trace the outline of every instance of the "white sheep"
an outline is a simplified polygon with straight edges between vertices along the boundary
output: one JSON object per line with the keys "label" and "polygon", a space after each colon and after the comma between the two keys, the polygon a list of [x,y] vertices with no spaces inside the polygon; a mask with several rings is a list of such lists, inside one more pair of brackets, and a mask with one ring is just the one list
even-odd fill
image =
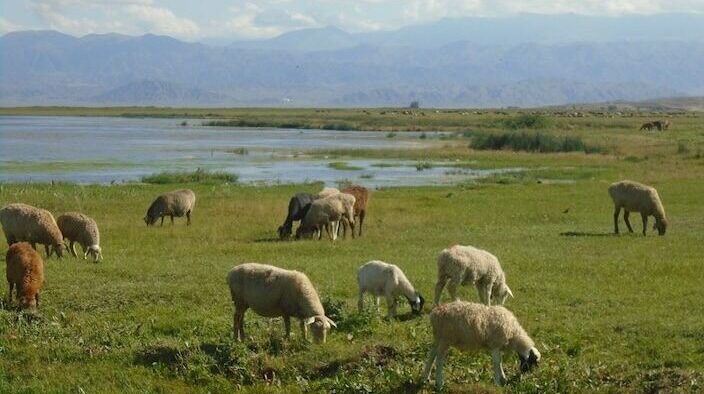
{"label": "white sheep", "polygon": [[641,214],[643,226],[642,232],[645,237],[646,233],[648,216],[652,215],[656,218],[653,228],[658,230],[659,235],[664,235],[668,224],[663,206],[656,189],[652,187],[632,181],[625,180],[609,185],[608,192],[614,203],[614,230],[617,235],[619,232],[618,223],[618,219],[621,209],[624,208],[624,220],[630,232],[633,232],[629,219],[630,212],[638,212]]}
{"label": "white sheep", "polygon": [[323,198],[340,193],[340,190],[336,188],[332,187],[325,187],[317,194],[317,198]]}
{"label": "white sheep", "polygon": [[63,238],[54,218],[49,211],[25,204],[21,203],[12,203],[0,209],[0,220],[8,245],[25,241],[31,244],[32,247],[36,249],[36,243],[43,244],[48,258],[54,251],[60,259],[63,255],[64,246],[63,243]]}
{"label": "white sheep", "polygon": [[229,273],[227,279],[235,309],[233,328],[235,338],[240,342],[245,338],[244,327],[244,314],[249,307],[260,315],[266,317],[283,317],[285,327],[286,337],[290,336],[290,318],[294,317],[300,319],[300,326],[305,339],[307,336],[307,326],[311,326],[314,342],[325,343],[328,329],[337,325],[327,317],[314,287],[306,275],[297,271],[287,270],[273,266],[255,263],[246,263],[234,267]]}
{"label": "white sheep", "polygon": [[103,258],[100,245],[100,236],[98,227],[95,221],[86,215],[76,212],[69,212],[61,215],[57,219],[57,224],[62,234],[64,239],[68,239],[70,243],[68,248],[74,257],[78,257],[74,246],[77,241],[84,250],[84,260],[90,254],[94,262],[96,262]]}
{"label": "white sheep", "polygon": [[301,221],[301,223],[296,233],[297,238],[304,236],[317,235],[318,239],[322,238],[322,231],[325,229],[332,240],[336,240],[339,226],[341,220],[346,220],[354,230],[354,208],[355,198],[351,195],[342,193],[338,193],[326,197],[317,199],[313,201],[307,213]]}
{"label": "white sheep", "polygon": [[424,298],[414,288],[401,269],[395,265],[375,260],[366,263],[359,268],[357,277],[359,290],[358,307],[360,313],[363,309],[363,297],[366,292],[371,293],[376,299],[376,305],[378,309],[380,297],[384,296],[387,302],[388,312],[387,317],[391,318],[395,317],[396,313],[397,298],[402,295],[407,299],[413,312],[419,314],[422,310],[424,303]]}
{"label": "white sheep", "polygon": [[450,346],[466,351],[473,350],[487,350],[491,352],[494,372],[494,380],[497,385],[505,385],[506,379],[502,365],[502,351],[506,349],[516,351],[519,357],[521,373],[525,373],[537,365],[541,358],[540,352],[536,349],[533,341],[528,335],[511,312],[502,306],[491,306],[475,303],[458,301],[438,306],[431,311],[430,318],[434,340],[429,352],[422,375],[422,379],[429,380],[433,363],[436,363],[436,387],[438,391],[443,385],[443,366]]}
{"label": "white sheep", "polygon": [[493,299],[495,303],[503,305],[509,296],[513,297],[513,293],[506,283],[505,275],[496,256],[486,251],[470,246],[455,245],[442,251],[437,260],[438,273],[433,306],[438,305],[440,300],[442,291],[446,283],[448,283],[448,290],[453,301],[459,300],[456,288],[460,285],[474,284],[478,291],[481,302],[487,305],[491,305]]}

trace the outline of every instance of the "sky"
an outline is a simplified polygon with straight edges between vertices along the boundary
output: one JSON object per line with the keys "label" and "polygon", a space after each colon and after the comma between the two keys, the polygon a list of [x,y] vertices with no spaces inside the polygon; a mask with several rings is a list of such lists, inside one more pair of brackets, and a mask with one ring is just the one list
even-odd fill
{"label": "sky", "polygon": [[602,16],[616,16],[625,14],[704,13],[704,0],[262,0],[256,1],[246,0],[1,0],[0,5],[0,34],[21,30],[50,29],[77,36],[95,33],[113,32],[132,35],[138,35],[147,33],[169,35],[180,39],[194,41],[206,39],[261,39],[273,37],[289,31],[314,27],[335,26],[349,32],[360,32],[380,30],[393,30],[405,26],[432,22],[446,17],[499,17],[522,13],[554,14],[565,13]]}

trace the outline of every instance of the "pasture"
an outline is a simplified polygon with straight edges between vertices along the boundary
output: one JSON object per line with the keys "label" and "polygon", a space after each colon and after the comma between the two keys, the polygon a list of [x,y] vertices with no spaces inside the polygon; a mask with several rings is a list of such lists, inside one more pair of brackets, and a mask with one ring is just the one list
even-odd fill
{"label": "pasture", "polygon": [[[341,392],[431,392],[433,387],[418,380],[431,339],[427,316],[412,316],[405,301],[399,305],[399,320],[386,321],[384,301],[380,311],[356,312],[356,269],[367,260],[379,259],[399,265],[427,301],[431,299],[436,277],[436,256],[443,248],[456,244],[470,244],[487,250],[499,257],[515,297],[506,303],[535,341],[543,356],[540,367],[518,379],[516,355],[505,353],[504,364],[510,383],[503,389],[493,386],[489,354],[451,351],[444,371],[448,392],[701,392],[704,388],[704,209],[704,160],[701,155],[704,138],[700,117],[682,116],[672,132],[646,135],[631,128],[639,119],[599,119],[592,127],[579,120],[574,130],[553,125],[547,132],[581,136],[610,148],[603,154],[565,153],[542,154],[470,150],[462,138],[428,151],[320,152],[333,157],[375,155],[456,160],[475,167],[523,166],[523,172],[447,187],[386,188],[372,191],[363,238],[335,241],[278,241],[275,230],[285,218],[288,199],[297,191],[318,192],[322,184],[288,185],[265,187],[211,183],[145,185],[1,184],[0,206],[19,201],[46,208],[56,215],[74,209],[92,216],[100,226],[104,261],[96,264],[70,257],[46,259],[46,282],[37,316],[5,307],[0,310],[0,392]],[[225,278],[231,266],[244,262],[263,262],[305,272],[315,284],[329,316],[339,324],[323,346],[303,341],[295,324],[291,340],[284,339],[282,319],[263,319],[249,311],[244,319],[251,340],[238,344],[232,338],[232,308]],[[612,204],[606,191],[610,182],[631,178],[657,187],[671,223],[666,236],[660,237],[651,229],[642,238],[640,219],[633,219],[635,234],[613,235]],[[191,227],[183,219],[148,229],[141,219],[156,194],[181,187],[192,188],[198,196]],[[478,301],[475,288],[461,287],[461,299]]]}

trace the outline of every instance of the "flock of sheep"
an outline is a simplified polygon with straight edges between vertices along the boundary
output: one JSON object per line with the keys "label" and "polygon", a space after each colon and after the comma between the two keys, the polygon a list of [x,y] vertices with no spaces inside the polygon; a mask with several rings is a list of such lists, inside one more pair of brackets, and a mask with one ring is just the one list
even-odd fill
{"label": "flock of sheep", "polygon": [[[527,372],[539,363],[541,356],[533,341],[510,311],[501,305],[513,295],[497,257],[486,251],[470,246],[455,245],[441,251],[437,259],[437,280],[430,319],[434,339],[421,376],[429,380],[432,366],[436,366],[435,382],[439,389],[443,384],[443,367],[449,347],[465,350],[486,350],[491,352],[495,384],[502,385],[507,381],[502,366],[502,351],[511,350],[518,354],[521,372]],[[75,242],[82,246],[85,260],[89,255],[97,263],[102,257],[98,227],[95,221],[82,213],[68,212],[55,219],[49,211],[20,203],[12,203],[0,209],[0,222],[9,246],[6,258],[6,274],[9,287],[7,303],[11,303],[14,289],[20,307],[35,309],[39,304],[39,293],[44,281],[44,263],[36,248],[36,243],[44,245],[47,257],[53,254],[62,257],[67,242],[69,251],[76,257]],[[286,335],[290,335],[290,318],[298,318],[304,338],[310,328],[315,343],[325,343],[328,331],[337,325],[327,316],[314,286],[304,273],[258,263],[246,263],[235,266],[228,274],[227,281],[234,306],[233,325],[234,337],[240,341],[245,339],[244,316],[247,308],[264,317],[283,317]],[[362,227],[369,199],[369,191],[360,185],[341,190],[326,188],[317,195],[299,193],[290,199],[287,218],[277,231],[282,239],[292,236],[294,221],[300,221],[295,237],[321,237],[324,230],[333,241],[348,225],[355,237],[355,218],[358,218],[358,235],[362,236]],[[398,296],[406,297],[413,313],[421,314],[425,300],[398,266],[375,260],[361,266],[356,274],[359,290],[358,307],[361,312],[364,307],[364,295],[368,293],[375,297],[378,308],[380,297],[386,298],[389,319],[395,317]],[[629,231],[633,232],[629,219],[629,212],[640,212],[645,236],[648,216],[655,216],[654,228],[663,236],[668,225],[664,209],[655,188],[631,181],[621,181],[611,185],[608,191],[614,203],[614,231],[618,233],[618,220],[621,209],[625,210],[624,219]],[[159,195],[149,208],[143,221],[149,226],[168,215],[171,219],[186,216],[189,225],[196,198],[192,190],[183,189]],[[457,288],[462,285],[475,285],[481,303],[461,302],[457,296]],[[446,286],[453,302],[440,304],[441,295]]]}

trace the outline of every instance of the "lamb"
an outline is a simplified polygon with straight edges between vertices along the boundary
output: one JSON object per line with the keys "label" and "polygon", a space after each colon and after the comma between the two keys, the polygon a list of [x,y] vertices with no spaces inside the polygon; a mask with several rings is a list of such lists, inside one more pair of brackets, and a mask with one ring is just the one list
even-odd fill
{"label": "lamb", "polygon": [[457,286],[471,283],[475,285],[478,291],[481,302],[489,306],[493,302],[503,305],[509,296],[513,297],[513,293],[506,284],[505,275],[496,256],[486,251],[470,246],[455,245],[442,251],[437,259],[438,277],[435,289],[434,306],[439,304],[442,291],[449,279],[448,290],[453,301],[460,300],[457,296]]}
{"label": "lamb", "polygon": [[90,254],[94,262],[98,262],[102,258],[102,254],[100,244],[100,236],[98,227],[95,221],[86,215],[76,212],[69,212],[62,215],[57,218],[57,224],[64,238],[69,240],[70,244],[68,248],[72,255],[76,258],[75,242],[79,243],[83,249],[84,253],[84,260]]}
{"label": "lamb", "polygon": [[336,327],[335,323],[327,317],[314,287],[306,275],[297,271],[287,270],[269,265],[254,263],[246,263],[234,267],[229,273],[227,279],[235,309],[233,328],[235,338],[239,341],[245,340],[244,325],[244,315],[247,309],[251,308],[258,314],[265,317],[283,317],[285,327],[286,337],[290,337],[290,317],[299,318],[303,337],[307,339],[307,326],[311,326],[315,343],[325,343],[327,334],[331,327]]}
{"label": "lamb", "polygon": [[181,189],[165,193],[157,197],[148,210],[144,220],[147,225],[154,225],[159,218],[161,218],[161,224],[163,227],[164,216],[170,216],[171,223],[174,224],[174,216],[179,217],[187,216],[187,225],[191,224],[191,214],[195,204],[196,198],[194,192],[189,189]]}
{"label": "lamb", "polygon": [[36,309],[39,304],[39,294],[44,282],[44,263],[40,255],[27,242],[20,242],[11,244],[6,255],[6,277],[9,286],[7,300],[8,304],[12,302],[12,292],[14,288],[16,292],[16,297],[21,308]]}
{"label": "lamb", "polygon": [[318,235],[318,239],[322,238],[322,230],[325,229],[332,240],[336,240],[338,227],[341,220],[347,220],[354,230],[354,204],[355,200],[354,196],[342,193],[337,193],[324,198],[321,198],[313,201],[310,208],[302,220],[300,225],[296,233],[296,238]]}
{"label": "lamb", "polygon": [[311,203],[316,197],[309,193],[298,193],[290,199],[288,207],[288,213],[283,225],[278,228],[278,231],[280,239],[288,238],[292,233],[293,222],[296,221],[302,220],[310,208]]}
{"label": "lamb", "polygon": [[54,218],[49,211],[20,203],[12,203],[0,209],[0,221],[7,241],[10,246],[15,243],[24,241],[30,243],[35,250],[37,243],[44,245],[47,257],[49,257],[55,252],[60,259],[63,255],[64,246],[63,243],[63,238]]}
{"label": "lamb", "polygon": [[429,352],[422,374],[422,379],[429,380],[432,364],[436,363],[436,387],[438,391],[443,385],[443,366],[450,346],[463,350],[486,350],[491,351],[494,373],[494,380],[497,385],[502,385],[506,383],[506,378],[502,365],[502,351],[506,349],[517,351],[520,362],[520,373],[526,373],[539,364],[542,355],[536,348],[533,341],[528,335],[511,312],[502,306],[488,306],[476,303],[457,301],[435,307],[430,315],[430,319],[434,340]]}
{"label": "lamb", "polygon": [[640,212],[643,224],[642,235],[646,235],[647,224],[648,216],[652,215],[655,219],[653,229],[657,229],[660,236],[665,234],[668,224],[663,206],[656,189],[650,186],[627,180],[612,183],[608,188],[608,192],[614,203],[614,232],[619,235],[618,218],[622,207],[624,210],[624,220],[630,232],[633,232],[629,219],[630,212]]}
{"label": "lamb", "polygon": [[363,297],[366,291],[376,297],[376,305],[378,309],[380,295],[386,298],[388,309],[387,318],[393,318],[396,314],[397,297],[402,295],[407,299],[413,312],[417,314],[421,314],[424,303],[424,298],[414,288],[401,269],[395,265],[375,260],[366,263],[359,268],[357,277],[359,290],[358,308],[360,312],[363,310]]}
{"label": "lamb", "polygon": [[[355,197],[354,212],[354,216],[359,218],[358,224],[359,230],[359,236],[363,235],[362,234],[362,225],[366,216],[367,207],[369,199],[369,192],[367,188],[358,185],[354,185],[349,187],[342,190],[341,193],[349,194]],[[346,237],[347,226],[347,222],[343,222],[343,227],[344,236]],[[354,237],[354,232],[352,232],[352,236]]]}

